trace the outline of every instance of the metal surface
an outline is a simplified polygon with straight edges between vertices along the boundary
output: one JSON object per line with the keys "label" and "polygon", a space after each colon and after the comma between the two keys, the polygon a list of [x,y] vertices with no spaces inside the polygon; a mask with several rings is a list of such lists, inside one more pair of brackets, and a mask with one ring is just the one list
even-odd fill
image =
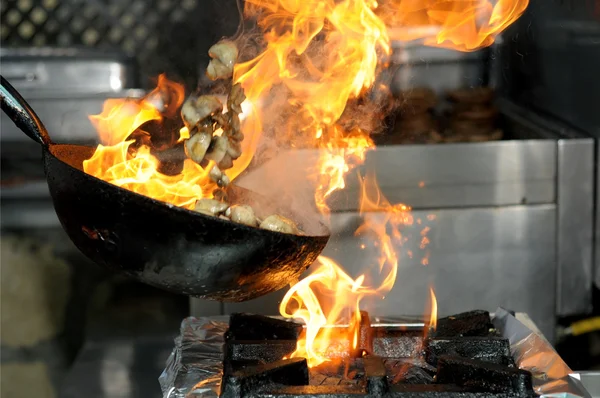
{"label": "metal surface", "polygon": [[[55,210],[63,227],[75,245],[88,257],[105,268],[123,273],[151,285],[177,293],[193,295],[220,301],[241,301],[255,298],[282,288],[298,277],[316,258],[327,242],[326,231],[314,225],[314,230],[305,230],[320,236],[301,236],[281,233],[254,228],[172,206],[118,187],[91,176],[81,170],[83,160],[88,159],[94,151],[91,147],[53,144],[41,122],[14,88],[2,77],[2,108],[22,131],[43,146],[45,171]],[[255,209],[267,211],[271,203],[260,203],[261,196],[239,189],[232,192],[237,197],[237,203],[251,203]],[[291,216],[301,222],[301,217]]]}
{"label": "metal surface", "polygon": [[394,93],[416,87],[427,87],[432,89],[439,95],[444,95],[448,90],[460,87],[469,87],[486,85],[488,80],[486,64],[488,53],[486,49],[474,52],[461,52],[440,48],[429,47],[411,43],[405,44],[394,42],[393,47],[393,52],[391,60],[394,72],[390,87]]}
{"label": "metal surface", "polygon": [[[553,204],[497,208],[451,209],[428,211],[413,211],[414,220],[422,220],[422,224],[404,228],[402,233],[409,239],[399,250],[400,255],[398,275],[394,289],[382,300],[380,296],[362,299],[360,306],[375,315],[390,316],[425,313],[429,295],[428,286],[435,288],[440,316],[466,311],[476,308],[494,310],[498,305],[517,311],[528,312],[545,335],[552,341],[554,334],[555,303],[552,298],[556,281],[556,208]],[[371,248],[362,249],[353,233],[362,221],[358,213],[337,213],[332,216],[332,237],[323,254],[337,260],[351,276],[356,277],[373,266],[378,253]],[[286,292],[282,291],[244,303],[224,305],[225,313],[248,312],[263,314],[278,313],[278,303]],[[426,226],[431,228],[427,236],[430,241],[425,250],[420,249],[422,231]],[[428,254],[429,265],[421,265],[421,259]],[[431,222],[428,216],[436,217]]]}
{"label": "metal surface", "polygon": [[584,371],[573,373],[569,375],[571,383],[578,387],[583,387],[587,394],[584,398],[591,398],[600,397],[600,372],[596,371]]}
{"label": "metal surface", "polygon": [[[102,110],[104,101],[109,98],[139,98],[143,96],[144,91],[132,89],[128,90],[94,95],[84,94],[65,94],[51,93],[47,95],[38,94],[34,96],[23,93],[24,97],[42,120],[46,121],[46,127],[53,132],[53,139],[58,142],[98,142],[98,136],[89,119],[89,115],[99,114]],[[0,138],[3,144],[7,142],[22,142],[27,139],[10,121],[6,114],[1,114],[0,119],[2,134]]]}
{"label": "metal surface", "polygon": [[525,13],[504,33],[504,39],[495,58],[498,87],[510,98],[519,103],[557,117],[588,132],[595,137],[600,137],[600,113],[597,108],[600,101],[600,81],[597,77],[597,72],[600,68],[600,21],[598,17],[600,9],[597,1],[580,0],[568,1],[539,1],[530,3]]}
{"label": "metal surface", "polygon": [[45,93],[57,94],[62,93],[70,95],[77,94],[92,94],[116,92],[131,88],[137,87],[136,76],[137,71],[132,59],[120,53],[103,51],[102,52],[73,48],[4,48],[0,49],[0,59],[2,63],[2,73],[28,99],[28,93],[33,98]]}
{"label": "metal surface", "polygon": [[594,145],[592,139],[581,139],[577,140],[558,140],[557,206],[558,210],[557,229],[558,236],[557,265],[558,274],[557,279],[557,315],[562,316],[589,313],[592,309],[592,294],[593,266],[592,262],[594,213]]}

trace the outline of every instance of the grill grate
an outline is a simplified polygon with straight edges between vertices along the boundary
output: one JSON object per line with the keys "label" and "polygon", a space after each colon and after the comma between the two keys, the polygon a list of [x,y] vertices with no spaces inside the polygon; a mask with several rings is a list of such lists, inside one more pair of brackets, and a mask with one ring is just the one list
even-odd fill
{"label": "grill grate", "polygon": [[235,0],[224,1],[217,6],[215,2],[203,0],[136,0],[132,1],[110,0],[0,0],[1,10],[1,40],[3,46],[14,47],[43,46],[73,47],[118,50],[135,57],[140,67],[144,83],[163,71],[173,78],[178,78],[188,85],[196,84],[198,72],[207,61],[206,53],[209,46],[221,37],[231,35],[235,30],[237,22],[237,12]]}

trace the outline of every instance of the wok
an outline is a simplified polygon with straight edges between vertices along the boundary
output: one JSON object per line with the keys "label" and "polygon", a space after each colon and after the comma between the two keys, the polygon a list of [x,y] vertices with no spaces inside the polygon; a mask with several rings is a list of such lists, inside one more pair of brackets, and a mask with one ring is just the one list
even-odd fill
{"label": "wok", "polygon": [[[127,190],[94,177],[83,171],[82,162],[91,157],[95,149],[91,147],[53,143],[41,121],[17,91],[1,76],[1,108],[23,132],[42,146],[45,172],[55,211],[66,233],[80,251],[100,266],[129,276],[141,282],[169,291],[217,301],[238,302],[249,300],[280,289],[299,278],[323,250],[329,238],[327,229],[320,223],[310,232],[316,236],[298,236],[250,227],[176,207]],[[302,219],[254,192],[234,186],[229,193],[233,203],[250,203],[257,212],[277,212],[302,223]]]}

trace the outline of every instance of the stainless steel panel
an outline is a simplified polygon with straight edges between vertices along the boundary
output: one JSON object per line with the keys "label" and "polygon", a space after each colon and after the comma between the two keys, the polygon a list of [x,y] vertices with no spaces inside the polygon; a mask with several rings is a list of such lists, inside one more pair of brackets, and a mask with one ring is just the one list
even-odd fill
{"label": "stainless steel panel", "polygon": [[557,315],[563,316],[586,313],[592,310],[592,286],[593,282],[592,265],[594,186],[594,171],[595,167],[593,139],[558,140],[557,217],[557,231],[558,235],[557,262],[558,269],[557,286]]}
{"label": "stainless steel panel", "polygon": [[[363,169],[374,171],[383,192],[392,203],[403,202],[416,209],[479,206],[495,206],[524,204],[555,203],[556,153],[556,142],[552,140],[515,140],[472,144],[418,145],[411,146],[383,146],[368,154]],[[269,196],[280,195],[283,190],[292,195],[298,200],[305,200],[307,207],[312,203],[312,194],[298,199],[299,193],[315,192],[306,175],[307,165],[314,165],[320,153],[316,150],[298,150],[283,152],[258,168],[250,171],[238,180],[239,185],[255,189]],[[346,188],[334,194],[330,203],[333,211],[352,211],[356,209],[359,196],[359,184],[354,174],[350,173],[346,179]]]}
{"label": "stainless steel panel", "polygon": [[71,48],[48,48],[29,47],[25,48],[1,48],[0,57],[2,64],[2,74],[7,79],[22,93],[37,96],[41,93],[81,93],[92,94],[117,92],[134,87],[137,72],[131,59],[119,53],[114,53]]}
{"label": "stainless steel panel", "polygon": [[393,52],[391,60],[392,65],[396,65],[390,85],[392,92],[396,93],[400,91],[416,87],[429,87],[442,96],[449,90],[463,87],[481,86],[487,84],[486,58],[488,54],[487,50],[466,53],[442,48],[427,47],[423,45],[412,43],[407,44],[393,43]]}
{"label": "stainless steel panel", "polygon": [[[420,265],[424,251],[419,249],[423,224],[405,228],[404,233],[409,239],[399,251],[401,255],[397,280],[394,288],[382,301],[381,297],[363,301],[364,308],[377,315],[390,315],[423,314],[428,300],[428,287],[433,285],[437,296],[440,314],[445,315],[477,308],[493,310],[499,306],[529,313],[545,335],[552,341],[554,330],[556,266],[555,260],[556,228],[555,205],[536,205],[499,208],[453,209],[413,212],[415,219],[419,218],[431,228],[428,237],[431,241],[425,250],[430,251],[429,266]],[[357,213],[336,213],[332,218],[334,234],[324,253],[339,262],[355,278],[374,262],[377,253],[368,249],[361,249],[353,233],[361,221]],[[225,313],[245,311],[267,314],[278,313],[278,303],[286,291],[282,291],[251,302],[224,305]],[[435,216],[435,221],[427,221],[428,214]],[[408,254],[410,250],[413,254],[412,259]]]}

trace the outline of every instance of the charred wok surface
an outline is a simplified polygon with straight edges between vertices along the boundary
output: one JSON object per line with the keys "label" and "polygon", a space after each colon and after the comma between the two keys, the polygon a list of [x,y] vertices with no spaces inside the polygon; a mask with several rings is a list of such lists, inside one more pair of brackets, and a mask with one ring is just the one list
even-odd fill
{"label": "charred wok surface", "polygon": [[363,312],[359,338],[361,345],[373,351],[356,353],[350,358],[332,358],[336,367],[326,363],[310,369],[302,358],[281,359],[289,356],[295,349],[299,326],[290,322],[256,315],[236,314],[231,316],[229,329],[227,333],[221,398],[253,397],[276,398],[324,397],[331,398],[386,397],[455,397],[468,398],[533,397],[532,374],[516,368],[510,355],[508,341],[500,337],[489,326],[489,312],[473,311],[442,319],[441,338],[432,333],[423,339],[423,331],[410,331],[370,326],[368,314]]}

